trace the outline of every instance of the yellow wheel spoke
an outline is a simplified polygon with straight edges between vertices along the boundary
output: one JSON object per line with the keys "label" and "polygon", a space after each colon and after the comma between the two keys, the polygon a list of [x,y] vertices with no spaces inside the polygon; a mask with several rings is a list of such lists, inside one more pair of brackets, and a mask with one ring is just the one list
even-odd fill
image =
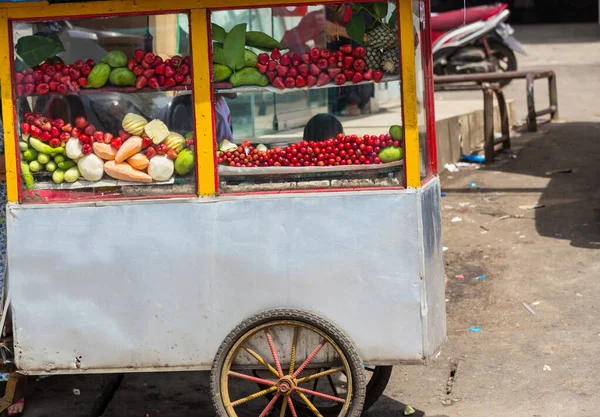
{"label": "yellow wheel spoke", "polygon": [[243,404],[255,399],[259,398],[276,391],[277,390],[277,386],[273,386],[269,388],[264,390],[250,395],[241,399],[235,401],[230,404],[231,407],[235,407],[239,405]]}
{"label": "yellow wheel spoke", "polygon": [[344,371],[345,367],[337,367],[339,368],[334,368],[321,372],[305,377],[297,379],[297,384],[303,383],[333,374],[335,373]]}
{"label": "yellow wheel spoke", "polygon": [[244,345],[243,344],[242,349],[243,349],[249,354],[255,358],[258,362],[264,366],[272,373],[277,377],[280,378],[279,374],[275,368],[268,363],[256,352],[248,347]]}
{"label": "yellow wheel spoke", "polygon": [[318,417],[323,417],[319,412],[318,410],[308,398],[302,392],[298,391],[296,391],[297,393],[300,397],[306,404],[311,411]]}
{"label": "yellow wheel spoke", "polygon": [[289,371],[289,375],[293,375],[295,368],[296,354],[298,338],[298,328],[296,325],[294,328],[292,346],[290,364]]}
{"label": "yellow wheel spoke", "polygon": [[285,398],[284,398],[280,412],[280,417],[285,417],[285,415],[287,407],[287,402]]}

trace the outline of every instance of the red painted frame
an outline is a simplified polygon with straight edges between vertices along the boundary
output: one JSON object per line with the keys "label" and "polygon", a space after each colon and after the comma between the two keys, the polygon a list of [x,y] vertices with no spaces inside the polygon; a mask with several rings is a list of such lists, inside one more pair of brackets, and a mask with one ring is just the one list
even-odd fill
{"label": "red painted frame", "polygon": [[436,133],[434,88],[433,75],[432,43],[430,22],[431,12],[431,0],[423,0],[425,7],[425,27],[421,30],[422,46],[422,57],[425,85],[425,105],[426,113],[427,139],[427,174],[423,183],[427,178],[438,174]]}

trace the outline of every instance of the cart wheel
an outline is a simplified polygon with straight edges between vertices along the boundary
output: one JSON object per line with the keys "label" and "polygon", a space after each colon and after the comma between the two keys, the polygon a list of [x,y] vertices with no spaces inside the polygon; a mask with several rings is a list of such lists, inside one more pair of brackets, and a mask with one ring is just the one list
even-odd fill
{"label": "cart wheel", "polygon": [[[216,412],[219,417],[266,417],[271,411],[278,410],[273,415],[297,417],[306,415],[297,412],[296,405],[301,404],[317,416],[322,416],[320,410],[339,403],[337,417],[360,417],[365,399],[365,375],[364,366],[355,347],[344,332],[328,320],[307,311],[287,309],[275,309],[254,316],[241,323],[229,334],[217,352],[211,371],[211,391]],[[332,389],[313,389],[314,381],[322,378],[338,382],[338,386],[332,385]]]}
{"label": "cart wheel", "polygon": [[[392,366],[365,366],[366,394],[363,408],[363,412],[366,411],[374,405],[384,392],[392,373]],[[327,407],[318,409],[323,416],[334,416],[338,415],[341,409],[341,404],[333,404]],[[335,382],[329,374],[325,377],[314,380],[313,390],[323,386],[320,384],[329,384],[333,389]],[[310,415],[310,411],[305,404],[294,399],[293,401],[297,411],[301,411],[303,415]],[[261,373],[253,369],[253,375],[257,377],[261,377]],[[271,399],[274,394],[270,394],[266,397]],[[259,383],[257,386],[262,387]]]}

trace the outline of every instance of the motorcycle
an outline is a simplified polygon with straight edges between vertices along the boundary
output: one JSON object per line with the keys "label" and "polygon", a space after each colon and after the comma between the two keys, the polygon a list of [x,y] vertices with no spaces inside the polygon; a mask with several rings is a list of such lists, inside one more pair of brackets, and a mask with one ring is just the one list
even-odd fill
{"label": "motorcycle", "polygon": [[[433,51],[434,74],[441,75],[513,71],[517,70],[517,61],[514,51],[526,55],[523,45],[513,36],[514,30],[506,21],[510,14],[507,4],[495,4],[497,5],[473,7],[441,13],[432,13],[431,20]],[[510,80],[499,82],[503,85],[509,84]]]}

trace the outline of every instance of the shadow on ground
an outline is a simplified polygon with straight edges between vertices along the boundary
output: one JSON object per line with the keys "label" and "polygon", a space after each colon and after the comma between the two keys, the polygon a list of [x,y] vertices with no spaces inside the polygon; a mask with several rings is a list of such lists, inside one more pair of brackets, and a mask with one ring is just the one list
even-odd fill
{"label": "shadow on ground", "polygon": [[[519,185],[485,187],[476,191],[482,193],[517,193],[542,192],[538,202],[539,208],[535,210],[535,220],[537,232],[544,237],[569,240],[572,246],[583,248],[600,249],[600,123],[565,123],[544,125],[545,134],[538,134],[528,142],[518,154],[518,159],[509,159],[484,167],[481,171],[496,171],[545,178],[549,181],[545,187],[529,186],[526,182]],[[475,190],[462,188],[444,188],[445,192],[466,193]],[[498,217],[506,214],[498,212]]]}

